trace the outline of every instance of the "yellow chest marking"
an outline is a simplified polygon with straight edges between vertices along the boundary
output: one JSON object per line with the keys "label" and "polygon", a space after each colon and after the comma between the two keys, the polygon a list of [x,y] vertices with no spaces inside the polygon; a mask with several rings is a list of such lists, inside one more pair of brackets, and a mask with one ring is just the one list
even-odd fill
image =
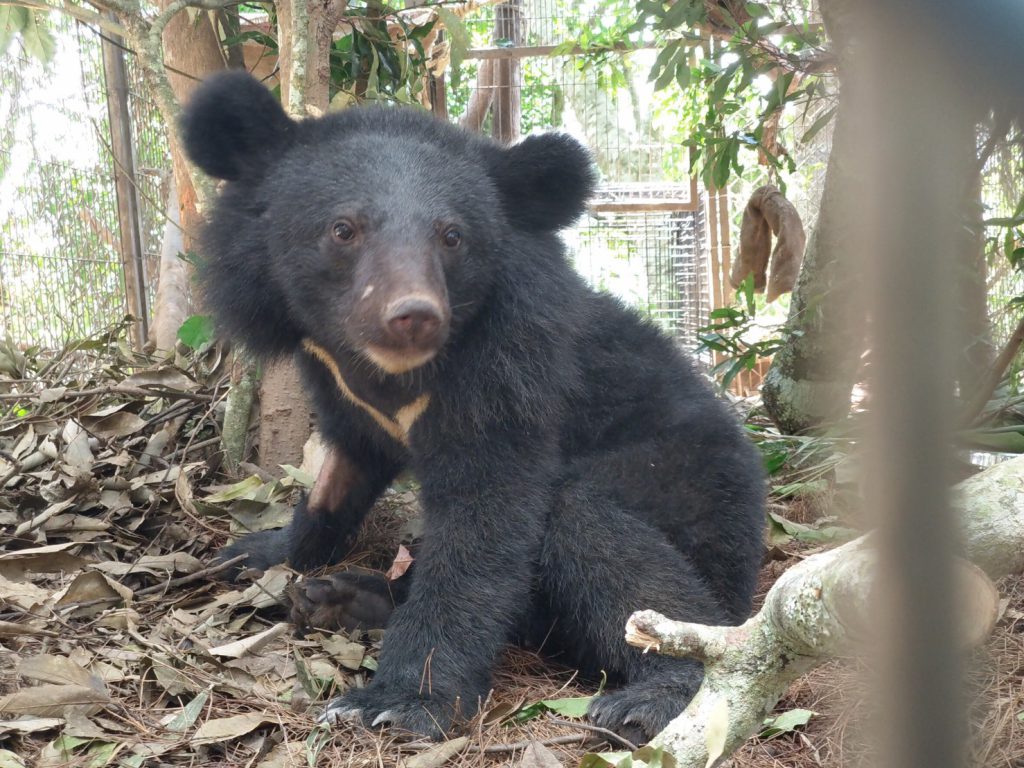
{"label": "yellow chest marking", "polygon": [[339,390],[351,403],[364,411],[386,432],[403,445],[409,446],[409,432],[416,421],[428,407],[430,400],[429,392],[422,394],[412,402],[400,408],[394,417],[389,416],[355,394],[347,384],[335,360],[325,349],[309,339],[304,339],[302,345],[305,351],[320,361],[332,375]]}

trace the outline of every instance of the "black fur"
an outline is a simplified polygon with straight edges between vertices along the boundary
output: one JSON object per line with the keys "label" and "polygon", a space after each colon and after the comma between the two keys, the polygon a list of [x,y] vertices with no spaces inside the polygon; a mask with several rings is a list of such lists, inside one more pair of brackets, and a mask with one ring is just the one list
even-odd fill
{"label": "black fur", "polygon": [[[673,342],[616,300],[588,289],[569,264],[556,230],[580,214],[594,182],[586,151],[566,136],[536,136],[507,149],[410,109],[354,109],[282,127],[280,108],[235,77],[215,79],[200,90],[185,116],[187,151],[208,170],[231,180],[216,204],[205,236],[203,285],[220,327],[265,357],[296,353],[326,439],[347,457],[351,488],[334,508],[300,508],[286,530],[243,539],[235,547],[261,566],[287,559],[304,569],[335,561],[377,495],[403,466],[412,468],[421,482],[426,529],[407,600],[389,622],[379,670],[369,688],[347,692],[332,708],[433,736],[449,726],[457,709],[468,715],[490,688],[492,663],[504,643],[531,626],[547,634],[545,649],[559,649],[588,671],[604,670],[626,686],[597,700],[590,714],[601,726],[653,734],[684,707],[700,680],[700,665],[642,654],[622,641],[624,622],[634,609],[654,608],[677,619],[736,624],[748,616],[762,547],[763,481],[758,453]],[[354,273],[398,250],[442,263],[452,328],[433,360],[401,375],[386,374],[367,360],[349,324],[358,302]],[[305,338],[328,350],[354,394],[388,415],[426,393],[432,398],[403,446],[340,390],[327,365],[299,347]],[[326,234],[339,215],[360,222],[357,244],[340,247]],[[456,220],[463,242],[449,251],[438,245],[435,230]]]}

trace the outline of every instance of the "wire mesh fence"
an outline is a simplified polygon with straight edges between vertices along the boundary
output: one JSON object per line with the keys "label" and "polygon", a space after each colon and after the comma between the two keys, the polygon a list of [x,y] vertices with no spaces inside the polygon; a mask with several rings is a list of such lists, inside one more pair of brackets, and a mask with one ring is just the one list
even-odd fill
{"label": "wire mesh fence", "polygon": [[[0,336],[27,345],[56,346],[70,339],[85,337],[121,319],[127,313],[126,289],[119,244],[120,225],[110,149],[110,131],[100,39],[90,28],[54,15],[57,54],[47,67],[35,60],[10,56],[0,58],[0,209]],[[159,256],[163,211],[163,189],[169,162],[164,132],[138,79],[133,77],[131,105],[139,162],[147,170],[139,175],[143,203],[140,207],[145,252]]]}
{"label": "wire mesh fence", "polygon": [[[987,227],[984,246],[988,273],[989,312],[993,336],[997,344],[1003,344],[1009,339],[1020,319],[1021,306],[1013,300],[1024,296],[1024,274],[1010,263],[1007,241],[1003,228]],[[982,196],[985,219],[1009,219],[1019,214],[1018,207],[1024,196],[1024,149],[1018,144],[1006,144],[997,148],[985,166],[982,177]],[[1010,248],[1022,245],[1010,237]]]}
{"label": "wire mesh fence", "polygon": [[[559,129],[578,137],[593,153],[601,180],[589,214],[564,235],[576,267],[591,284],[616,295],[649,316],[688,346],[695,342],[697,329],[705,325],[710,307],[710,275],[704,215],[697,187],[690,174],[688,152],[675,132],[676,125],[664,107],[664,95],[656,94],[647,76],[654,53],[643,50],[600,57],[557,55],[548,50],[516,58],[514,75],[503,82],[491,69],[493,62],[487,58],[467,62],[457,86],[451,89],[447,99],[449,117],[487,133],[495,133],[501,103],[516,103],[519,120],[514,134],[525,135],[538,130]],[[521,6],[519,46],[549,46],[564,42],[582,17],[569,12],[559,0],[525,0]],[[506,43],[495,30],[495,9],[487,7],[467,23],[479,46]],[[490,57],[502,52],[491,49],[477,54]],[[490,108],[480,120],[480,102]]]}

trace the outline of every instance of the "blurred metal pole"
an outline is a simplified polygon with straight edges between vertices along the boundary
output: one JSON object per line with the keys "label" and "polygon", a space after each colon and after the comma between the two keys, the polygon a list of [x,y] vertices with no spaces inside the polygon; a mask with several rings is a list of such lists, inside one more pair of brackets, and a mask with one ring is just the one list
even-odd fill
{"label": "blurred metal pole", "polygon": [[952,568],[956,534],[949,499],[953,412],[955,286],[954,269],[966,215],[963,194],[974,147],[974,109],[967,105],[958,72],[934,25],[945,20],[933,9],[949,2],[863,0],[858,6],[852,69],[844,80],[844,108],[854,110],[855,167],[862,169],[862,178],[848,199],[848,213],[864,222],[859,250],[864,256],[864,297],[871,330],[870,427],[866,446],[865,493],[868,507],[876,514],[882,552],[878,599],[881,634],[879,689],[882,764],[894,768],[950,768],[965,765],[967,727],[960,656],[954,640],[957,605]]}

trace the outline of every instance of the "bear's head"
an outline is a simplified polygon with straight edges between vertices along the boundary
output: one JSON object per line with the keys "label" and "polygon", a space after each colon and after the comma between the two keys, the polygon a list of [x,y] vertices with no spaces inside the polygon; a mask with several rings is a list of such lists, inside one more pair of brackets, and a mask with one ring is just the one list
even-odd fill
{"label": "bear's head", "polygon": [[354,108],[315,119],[293,121],[267,89],[244,72],[225,72],[206,81],[187,106],[180,124],[186,150],[196,166],[227,183],[213,206],[203,238],[204,266],[201,275],[205,296],[223,331],[242,340],[267,357],[291,351],[305,337],[330,350],[359,353],[387,373],[401,373],[425,364],[487,301],[499,272],[532,251],[550,253],[550,247],[532,248],[580,216],[593,188],[594,174],[589,154],[574,140],[562,134],[537,135],[508,148],[468,133],[419,109],[391,107]]}

